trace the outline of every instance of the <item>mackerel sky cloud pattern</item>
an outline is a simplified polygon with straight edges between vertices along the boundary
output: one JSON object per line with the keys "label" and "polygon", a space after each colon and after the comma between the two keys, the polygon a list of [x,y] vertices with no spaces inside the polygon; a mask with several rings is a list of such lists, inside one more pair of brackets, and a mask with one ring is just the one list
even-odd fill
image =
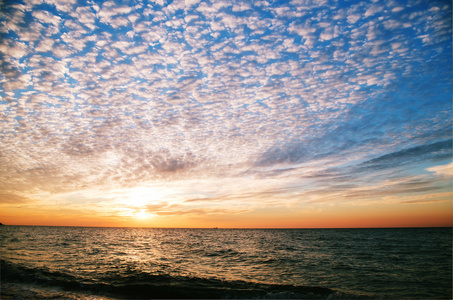
{"label": "mackerel sky cloud pattern", "polygon": [[[450,1],[331,1],[327,0],[259,1],[124,1],[29,0],[1,3],[0,50],[0,204],[57,205],[118,215],[142,209],[155,215],[210,214],[239,214],[263,207],[288,207],[300,209],[315,204],[373,203],[415,201],[445,201],[451,195],[452,61],[452,9]],[[127,202],[131,193],[142,200],[141,204]]]}

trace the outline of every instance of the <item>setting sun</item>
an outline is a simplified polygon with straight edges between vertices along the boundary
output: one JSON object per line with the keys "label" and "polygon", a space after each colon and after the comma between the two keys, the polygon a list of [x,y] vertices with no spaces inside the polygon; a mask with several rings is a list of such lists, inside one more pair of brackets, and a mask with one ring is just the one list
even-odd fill
{"label": "setting sun", "polygon": [[134,215],[135,218],[142,219],[148,219],[154,216],[152,215],[146,211],[145,210],[141,210],[137,212]]}
{"label": "setting sun", "polygon": [[138,208],[145,208],[146,205],[151,204],[154,202],[158,201],[160,199],[160,195],[158,193],[157,194],[155,189],[134,188],[134,189],[124,191],[125,194],[123,203],[126,204],[131,207]]}

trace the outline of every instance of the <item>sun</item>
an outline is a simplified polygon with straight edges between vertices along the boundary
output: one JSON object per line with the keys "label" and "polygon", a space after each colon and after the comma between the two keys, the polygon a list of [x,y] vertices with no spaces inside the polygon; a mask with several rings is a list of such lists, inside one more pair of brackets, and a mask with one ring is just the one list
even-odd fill
{"label": "sun", "polygon": [[140,219],[145,220],[143,219],[148,219],[154,216],[150,213],[143,209],[144,210],[139,210],[138,212],[134,213],[134,218]]}
{"label": "sun", "polygon": [[124,213],[128,216],[137,219],[143,220],[152,218],[157,215],[149,211],[148,206],[151,204],[159,203],[159,202],[162,197],[163,193],[161,189],[154,187],[138,187],[122,191],[122,198],[120,202],[123,207],[124,205]]}

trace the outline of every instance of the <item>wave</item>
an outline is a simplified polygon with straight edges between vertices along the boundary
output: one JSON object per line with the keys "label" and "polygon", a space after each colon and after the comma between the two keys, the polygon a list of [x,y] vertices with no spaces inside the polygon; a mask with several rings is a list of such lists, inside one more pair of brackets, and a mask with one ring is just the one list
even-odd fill
{"label": "wave", "polygon": [[[359,298],[363,300],[363,296],[348,295],[323,287],[313,287],[273,284],[269,284],[241,281],[228,281],[216,279],[178,276],[172,276],[165,274],[157,275],[141,272],[136,272],[122,277],[114,273],[105,274],[96,279],[81,279],[69,274],[58,271],[52,271],[44,267],[34,268],[19,265],[1,259],[1,277],[2,283],[8,283],[17,284],[26,283],[47,288],[52,288],[69,293],[74,293],[94,295],[116,298],[137,299],[226,299],[242,299],[246,298],[265,299],[344,299]],[[2,290],[3,295],[9,294],[5,284]]]}

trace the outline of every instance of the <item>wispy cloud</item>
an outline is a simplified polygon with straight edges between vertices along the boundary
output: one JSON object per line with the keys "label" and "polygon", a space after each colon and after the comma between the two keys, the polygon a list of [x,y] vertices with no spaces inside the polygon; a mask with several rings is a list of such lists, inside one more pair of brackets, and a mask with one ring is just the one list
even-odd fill
{"label": "wispy cloud", "polygon": [[388,168],[394,168],[398,166],[404,165],[420,161],[434,160],[437,161],[447,160],[451,158],[452,148],[452,140],[438,142],[431,144],[418,146],[402,150],[384,155],[362,163],[361,165],[367,168],[373,168],[377,169]]}
{"label": "wispy cloud", "polygon": [[9,194],[4,193],[0,194],[0,204],[12,204],[17,205],[29,202],[33,202],[31,201],[33,200],[26,197],[15,194]]}

